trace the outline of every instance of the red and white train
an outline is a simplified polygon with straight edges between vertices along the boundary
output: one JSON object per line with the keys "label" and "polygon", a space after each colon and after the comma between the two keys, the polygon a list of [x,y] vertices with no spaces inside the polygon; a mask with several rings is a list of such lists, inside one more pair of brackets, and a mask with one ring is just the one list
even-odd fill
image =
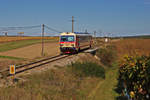
{"label": "red and white train", "polygon": [[67,32],[63,32],[65,33],[61,33],[60,36],[60,42],[59,40],[60,45],[60,49],[61,53],[75,53],[79,52],[81,49],[90,48],[92,45],[92,36],[90,34],[86,33],[80,33],[74,32],[76,33]]}

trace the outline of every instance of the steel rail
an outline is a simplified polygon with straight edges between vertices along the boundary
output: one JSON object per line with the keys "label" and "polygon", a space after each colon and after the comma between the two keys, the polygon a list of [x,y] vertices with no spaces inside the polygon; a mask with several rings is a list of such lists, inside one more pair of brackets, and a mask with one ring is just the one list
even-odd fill
{"label": "steel rail", "polygon": [[[18,66],[16,66],[16,71],[15,75],[16,74],[18,74],[28,70],[30,70],[34,68],[39,67],[43,65],[45,65],[52,62],[65,58],[71,55],[56,55],[56,56],[45,58],[41,60],[37,61],[22,65]],[[8,72],[6,76],[7,77],[11,76],[11,74],[9,74],[9,68],[3,70],[1,70],[0,73]],[[18,70],[22,68],[25,68],[19,71],[17,71]],[[1,78],[3,77],[1,73],[0,79]],[[32,67],[27,67],[30,66]]]}

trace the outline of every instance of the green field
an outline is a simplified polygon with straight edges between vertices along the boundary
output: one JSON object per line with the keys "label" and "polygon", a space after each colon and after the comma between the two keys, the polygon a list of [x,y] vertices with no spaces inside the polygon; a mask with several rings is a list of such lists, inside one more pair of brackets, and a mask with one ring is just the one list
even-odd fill
{"label": "green field", "polygon": [[0,55],[0,58],[6,59],[19,60],[26,60],[23,58],[16,57],[8,56],[4,56]]}
{"label": "green field", "polygon": [[[17,41],[2,43],[0,45],[0,52],[9,51],[10,50],[19,48],[31,45],[39,43],[41,43],[41,40],[20,40],[22,41]],[[50,40],[44,40],[44,42],[52,42],[57,40],[52,40],[48,39]]]}

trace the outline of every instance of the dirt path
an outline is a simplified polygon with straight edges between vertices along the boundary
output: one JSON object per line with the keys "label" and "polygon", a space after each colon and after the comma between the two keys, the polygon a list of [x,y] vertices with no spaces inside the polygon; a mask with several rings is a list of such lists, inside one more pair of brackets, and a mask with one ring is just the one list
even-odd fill
{"label": "dirt path", "polygon": [[106,72],[106,76],[105,80],[99,82],[95,88],[91,92],[88,97],[89,99],[90,100],[115,100],[115,97],[119,95],[115,92],[114,88],[115,89],[116,88],[117,80],[117,69],[110,69]]}
{"label": "dirt path", "polygon": [[[39,57],[41,57],[41,44],[34,44],[36,45],[32,45],[21,48],[16,49],[4,52],[1,52],[0,55],[7,56],[19,57],[20,58],[33,59]],[[50,55],[51,56],[55,55],[59,53],[59,44],[55,42],[51,43],[45,43],[44,46],[44,51],[45,55]]]}

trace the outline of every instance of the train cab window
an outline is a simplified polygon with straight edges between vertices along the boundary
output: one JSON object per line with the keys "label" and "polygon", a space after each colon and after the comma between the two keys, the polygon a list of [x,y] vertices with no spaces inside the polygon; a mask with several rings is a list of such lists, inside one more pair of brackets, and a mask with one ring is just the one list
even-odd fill
{"label": "train cab window", "polygon": [[68,37],[68,41],[74,41],[74,37]]}
{"label": "train cab window", "polygon": [[74,40],[74,36],[61,36],[61,41],[64,42],[73,42]]}

